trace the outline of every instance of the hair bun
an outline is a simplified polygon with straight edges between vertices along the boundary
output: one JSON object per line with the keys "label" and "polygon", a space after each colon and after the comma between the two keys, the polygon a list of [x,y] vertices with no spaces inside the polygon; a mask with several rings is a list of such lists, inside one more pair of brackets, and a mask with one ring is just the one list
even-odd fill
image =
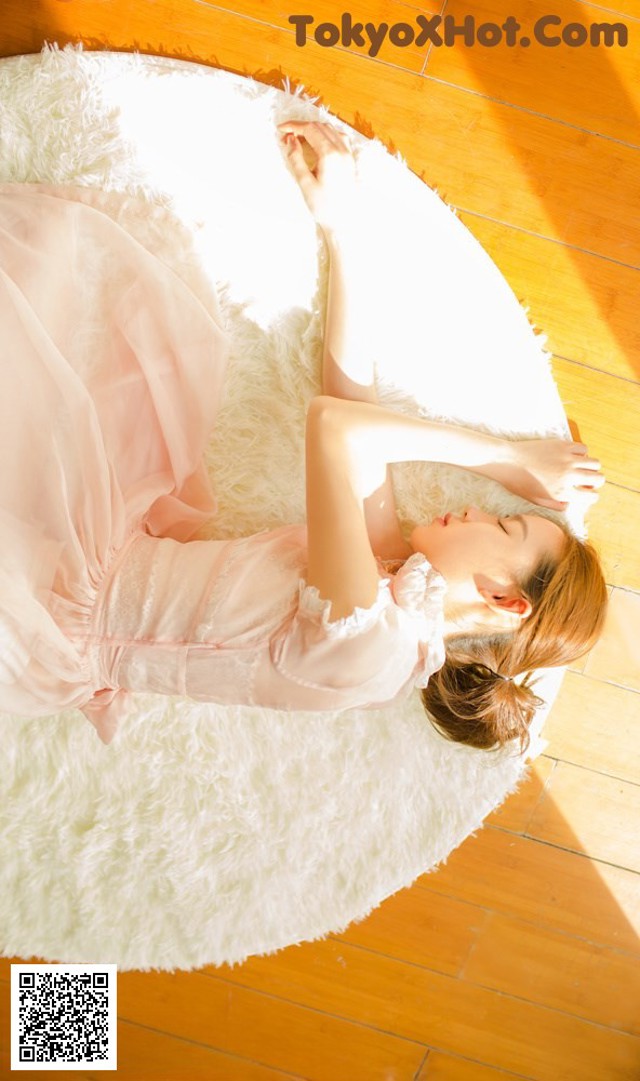
{"label": "hair bun", "polygon": [[496,672],[492,669],[489,669],[493,676],[500,680],[508,682],[512,682],[514,677],[512,676],[507,676],[500,673]]}
{"label": "hair bun", "polygon": [[477,660],[456,664],[447,659],[443,667],[431,676],[426,691],[422,691],[423,701],[431,721],[440,732],[448,738],[480,748],[497,750],[500,746],[514,739],[520,739],[520,753],[524,754],[529,744],[529,727],[537,708],[545,703],[533,693],[529,684],[535,673],[530,671],[522,676],[504,676],[488,663]]}

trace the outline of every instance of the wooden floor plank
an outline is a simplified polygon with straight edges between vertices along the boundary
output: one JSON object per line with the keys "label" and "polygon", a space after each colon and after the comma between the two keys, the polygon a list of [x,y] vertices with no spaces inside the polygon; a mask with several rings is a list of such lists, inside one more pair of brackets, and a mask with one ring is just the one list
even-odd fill
{"label": "wooden floor plank", "polygon": [[495,826],[505,830],[524,834],[535,808],[543,797],[544,790],[556,765],[553,759],[541,755],[531,763],[529,776],[521,781],[519,788],[496,810],[485,819],[485,824]]}
{"label": "wooden floor plank", "polygon": [[[60,4],[33,20],[27,13],[4,31],[4,52],[39,51],[43,35],[62,44],[81,35],[93,46],[130,51],[133,42],[142,52],[166,53],[207,62],[281,86],[285,74],[314,95],[319,86],[332,88],[323,102],[345,121],[410,156],[412,170],[438,188],[452,205],[635,266],[640,265],[640,218],[611,214],[611,206],[633,206],[637,190],[637,154],[634,147],[598,137],[465,91],[344,50],[325,49],[313,43],[300,50],[290,33],[196,3],[189,11],[189,33],[185,29],[184,8],[176,20],[176,0],[157,9],[149,0],[126,6],[116,26],[111,8],[96,0],[85,0],[80,11]],[[260,67],[248,68],[247,56],[260,55]],[[500,184],[495,183],[496,166],[500,171]],[[467,153],[472,138],[475,154]]]}
{"label": "wooden floor plank", "polygon": [[603,773],[640,785],[640,694],[604,683],[589,676],[581,677],[571,672],[566,672],[559,694],[545,723],[542,737],[549,742],[544,755]]}
{"label": "wooden floor plank", "polygon": [[[422,72],[429,50],[429,43],[418,46],[413,42],[403,47],[394,44],[388,32],[381,40],[381,44],[373,44],[365,29],[367,22],[376,28],[385,23],[390,28],[401,21],[418,30],[415,7],[400,0],[368,0],[365,11],[353,8],[347,9],[351,17],[347,25],[360,24],[363,44],[358,46],[358,37],[346,36],[351,45],[344,45],[342,9],[339,14],[333,0],[314,0],[313,6],[304,8],[304,14],[312,17],[313,21],[307,25],[305,37],[300,29],[300,39],[315,44],[315,32],[324,24],[329,23],[338,28],[338,37],[335,45],[327,47],[326,51],[347,51],[352,55],[365,59],[371,57],[381,62],[417,73]],[[301,7],[285,8],[273,4],[267,5],[257,0],[231,0],[216,5],[230,13],[236,13],[262,21],[267,19],[270,25],[277,26],[296,36],[295,24],[289,23],[289,16],[303,13]],[[425,0],[420,10],[427,15],[436,15],[442,5],[438,0]],[[330,41],[334,35],[328,28],[323,31],[321,40]],[[300,49],[306,49],[309,45],[300,45]]]}
{"label": "wooden floor plank", "polygon": [[638,442],[640,427],[640,385],[594,371],[576,363],[553,357],[552,369],[566,413],[576,420],[584,442],[588,445],[591,455],[600,459],[605,477],[613,483],[633,490],[637,489],[640,475],[640,446]]}
{"label": "wooden floor plank", "polygon": [[388,898],[362,922],[351,924],[342,934],[330,936],[336,941],[361,946],[385,956],[420,964],[446,974],[455,975],[459,974],[477,937],[487,921],[487,913],[479,907],[458,902],[451,898],[409,889],[404,889]]}
{"label": "wooden floor plank", "polygon": [[637,23],[638,19],[638,9],[636,0],[614,0],[611,4],[607,6],[607,18],[614,20],[617,16],[621,16],[627,20],[633,30],[633,23]]}
{"label": "wooden floor plank", "polygon": [[586,853],[589,857],[640,873],[640,853],[637,827],[640,820],[640,786],[568,763],[559,762],[549,779],[544,794],[535,809],[527,827],[527,835],[578,852]]}
{"label": "wooden floor plank", "polygon": [[459,218],[489,253],[523,306],[529,308],[528,318],[536,330],[547,335],[547,348],[558,356],[583,363],[588,367],[620,377],[637,380],[640,349],[640,328],[637,317],[638,268],[622,266],[614,259],[604,259],[577,248],[569,248],[552,240],[476,215],[461,213]]}
{"label": "wooden floor plank", "polygon": [[[245,1058],[215,1051],[199,1045],[120,1020],[118,1027],[118,1081],[126,1078],[132,1081],[182,1081],[277,1081],[303,1081],[303,1075],[271,1069]],[[104,1081],[104,1071],[89,1074],[93,1081]]]}
{"label": "wooden floor plank", "polygon": [[[517,20],[521,28],[517,33],[517,44],[509,48],[504,42],[494,47],[484,47],[477,43],[470,47],[434,49],[430,54],[427,69],[428,74],[469,89],[601,135],[640,145],[640,92],[636,75],[640,64],[640,35],[637,31],[638,7],[633,11],[634,19],[617,18],[612,10],[568,0],[555,0],[551,9],[545,0],[531,0],[524,8],[518,5]],[[561,37],[562,29],[574,22],[587,29],[594,23],[615,23],[620,19],[627,30],[627,44],[612,47],[584,45],[576,48],[561,42],[557,47],[546,47],[536,42],[534,25],[541,17],[553,14],[562,21],[548,28],[546,36]],[[502,26],[511,9],[487,0],[469,6],[466,0],[448,0],[446,11],[460,27],[469,13],[473,15],[476,29],[487,22]],[[525,34],[532,40],[529,48],[523,47],[518,43]]]}
{"label": "wooden floor plank", "polygon": [[586,519],[589,538],[599,553],[607,582],[614,586],[623,586],[636,591],[640,591],[640,563],[637,538],[640,534],[640,492],[620,487],[607,480],[598,500],[590,509]]}
{"label": "wooden floor plank", "polygon": [[[542,735],[551,741],[528,783],[439,869],[385,903],[364,922],[327,941],[295,949],[259,961],[256,988],[206,973],[121,973],[123,1077],[162,1076],[182,1048],[194,1077],[212,1061],[245,1080],[286,1076],[356,1081],[420,1076],[421,1081],[512,1081],[516,1077],[613,1081],[638,1077],[640,1057],[619,997],[636,986],[626,966],[640,957],[640,875],[557,847],[558,840],[580,849],[571,816],[583,831],[592,791],[566,787],[563,762],[636,785],[636,715],[639,695],[606,682],[620,672],[620,634],[610,622],[601,649],[568,675]],[[280,87],[286,75],[367,136],[375,135],[448,200],[496,261],[537,327],[548,335],[563,400],[576,403],[581,432],[607,463],[608,484],[589,518],[589,535],[601,546],[609,584],[639,590],[640,473],[636,456],[640,343],[636,280],[640,263],[640,218],[636,213],[639,167],[637,125],[637,34],[629,51],[552,53],[440,50],[426,56],[426,79],[416,73],[425,53],[387,49],[378,60],[345,49],[297,48],[282,8],[249,0],[237,14],[191,0],[61,3],[36,8],[12,0],[0,31],[0,54],[40,51],[43,40],[85,40],[85,46],[168,54],[212,63]],[[609,792],[602,835],[588,835],[611,854],[621,805],[610,786],[590,778],[598,793]],[[414,18],[419,9],[396,0],[377,0],[367,17]],[[635,604],[613,591],[622,634],[635,633]],[[555,819],[553,843],[520,836],[531,822],[547,829]],[[560,0],[561,11],[583,20],[603,10]],[[342,9],[323,0],[313,14],[339,23]],[[614,9],[637,19],[637,0],[618,0]],[[543,0],[512,9],[526,23]],[[557,773],[564,802],[553,806],[553,783]],[[481,961],[483,988],[468,976]],[[489,0],[481,0],[475,18],[491,10]],[[453,979],[468,957],[467,979]],[[270,980],[281,981],[282,998],[276,997]],[[462,0],[449,0],[448,9],[462,11]],[[570,1002],[572,974],[580,995]],[[380,1033],[371,1018],[391,1026]],[[571,814],[559,825],[563,805]]]}
{"label": "wooden floor plank", "polygon": [[604,1026],[640,1035],[640,968],[637,955],[595,945],[583,939],[547,929],[514,918],[492,913],[484,931],[480,933],[464,970],[464,979],[519,998],[543,1004]]}
{"label": "wooden floor plank", "polygon": [[[635,268],[640,264],[640,238],[635,224],[612,218],[611,203],[621,203],[624,191],[635,185],[637,168],[636,149],[608,142],[551,121],[519,112],[472,95],[463,101],[462,92],[453,87],[430,84],[426,101],[418,103],[419,116],[429,134],[426,153],[410,138],[412,167],[451,204],[463,212],[473,212]],[[611,180],[612,156],[617,157],[618,181]],[[468,140],[473,139],[474,156],[467,155]],[[397,139],[404,138],[403,127],[396,125]],[[496,185],[494,175],[499,161],[500,183]]]}
{"label": "wooden floor plank", "polygon": [[623,589],[615,588],[609,604],[605,633],[590,653],[585,669],[585,674],[593,678],[611,682],[640,691],[640,594]]}
{"label": "wooden floor plank", "polygon": [[594,861],[551,845],[492,827],[485,827],[452,853],[443,867],[417,879],[419,887],[518,917],[546,928],[569,932],[600,945],[614,947],[640,956],[640,876],[630,871]]}
{"label": "wooden floor plank", "polygon": [[[332,994],[317,1010],[274,996],[274,986],[266,986],[264,993],[243,986],[231,976],[243,970],[241,966],[230,970],[226,968],[159,974],[127,972],[118,975],[118,1014],[123,1020],[259,1063],[273,1069],[302,1075],[310,1081],[335,1081],[336,1077],[356,1077],[364,1061],[372,1081],[385,1081],[391,1069],[399,1081],[411,1081],[423,1059],[425,1048],[414,1040],[377,1030],[360,1017],[354,1022],[332,1013],[335,1004]],[[336,950],[355,949],[334,943]],[[275,965],[277,958],[266,958],[268,966]],[[225,972],[224,980],[217,972]]]}
{"label": "wooden floor plank", "polygon": [[431,1051],[429,1056],[416,1081],[522,1081],[523,1074],[516,1075],[492,1068],[470,1060],[451,1056],[439,1052]]}
{"label": "wooden floor plank", "polygon": [[[329,993],[341,1016],[358,1019],[380,1031],[391,1031],[411,1040],[445,1051],[456,1052],[507,1071],[529,1075],[537,1081],[583,1081],[587,1066],[597,1075],[631,1079],[640,1058],[640,1038],[596,1025],[559,1011],[542,1007],[410,964],[372,955],[366,950],[332,940],[293,947],[271,958],[252,958],[223,977],[240,986],[258,987],[289,1002],[303,1002],[308,1008],[322,1009]],[[554,1063],[549,1062],[547,1049],[554,1048]],[[351,1076],[345,1068],[342,1076]]]}
{"label": "wooden floor plank", "polygon": [[[119,1081],[177,1081],[182,1078],[188,1081],[301,1081],[301,1075],[270,1069],[248,1059],[218,1052],[197,1043],[167,1035],[154,1029],[131,1024],[119,1017],[117,1036],[117,1074]],[[0,1078],[10,1077],[10,983],[4,974],[8,969],[3,958],[3,963],[0,978]],[[105,1071],[93,1071],[88,1067],[83,1071],[76,1069],[55,1069],[56,1081],[104,1081]],[[28,1070],[31,1081],[50,1081],[52,1070]]]}

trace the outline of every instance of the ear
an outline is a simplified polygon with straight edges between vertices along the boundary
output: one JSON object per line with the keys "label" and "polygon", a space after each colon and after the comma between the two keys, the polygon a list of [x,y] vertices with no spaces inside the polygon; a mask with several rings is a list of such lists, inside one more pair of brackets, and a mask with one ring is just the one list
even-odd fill
{"label": "ear", "polygon": [[498,583],[492,583],[490,587],[478,587],[485,603],[497,618],[497,622],[516,627],[532,613],[532,606],[530,601],[519,592],[514,585],[505,586]]}

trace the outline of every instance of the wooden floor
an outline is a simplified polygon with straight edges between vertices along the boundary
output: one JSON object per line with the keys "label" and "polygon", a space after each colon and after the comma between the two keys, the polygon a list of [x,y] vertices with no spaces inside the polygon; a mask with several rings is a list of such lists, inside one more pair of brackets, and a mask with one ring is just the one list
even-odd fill
{"label": "wooden floor", "polygon": [[[637,1081],[640,1077],[640,619],[640,318],[640,8],[637,0],[613,0],[606,9],[568,0],[447,1],[446,13],[481,23],[514,15],[527,31],[540,14],[557,13],[564,23],[619,19],[630,31],[626,48],[406,47],[386,43],[374,57],[364,48],[297,46],[288,15],[304,13],[339,24],[344,9],[362,21],[416,24],[416,17],[437,7],[383,0],[350,7],[327,0],[285,7],[271,0],[38,0],[4,0],[0,55],[39,52],[44,41],[84,42],[85,48],[164,54],[211,64],[280,87],[285,75],[361,133],[375,135],[450,202],[502,270],[536,326],[547,331],[561,397],[589,447],[602,461],[609,481],[590,519],[590,535],[602,552],[612,595],[606,635],[589,657],[569,672],[545,730],[549,744],[526,785],[451,856],[446,866],[388,900],[363,923],[339,935],[230,968],[207,968],[189,973],[119,973],[119,1071],[124,1079],[255,1081],[306,1078],[316,1081]],[[0,961],[0,1073],[8,1077],[9,960]],[[60,1071],[59,1078],[105,1075]]]}

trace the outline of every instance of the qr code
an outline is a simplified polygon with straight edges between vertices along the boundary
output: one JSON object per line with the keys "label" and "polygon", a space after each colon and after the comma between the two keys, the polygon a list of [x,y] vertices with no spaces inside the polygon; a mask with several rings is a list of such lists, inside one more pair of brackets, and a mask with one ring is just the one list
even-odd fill
{"label": "qr code", "polygon": [[116,1070],[117,964],[17,964],[11,966],[11,1070],[79,1068]]}

